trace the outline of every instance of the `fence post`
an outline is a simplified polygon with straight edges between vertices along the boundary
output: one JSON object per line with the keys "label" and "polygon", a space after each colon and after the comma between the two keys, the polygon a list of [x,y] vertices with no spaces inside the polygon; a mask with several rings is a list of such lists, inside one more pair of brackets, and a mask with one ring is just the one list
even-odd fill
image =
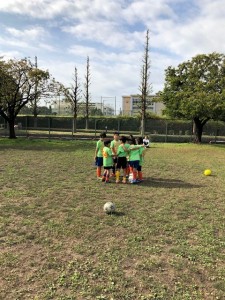
{"label": "fence post", "polygon": [[74,137],[74,119],[72,117],[71,121],[72,119],[72,141]]}
{"label": "fence post", "polygon": [[217,141],[218,133],[219,133],[218,124],[218,119],[216,122],[215,138],[215,143]]}
{"label": "fence post", "polygon": [[166,119],[165,123],[166,127],[165,129],[166,129],[165,139],[165,143],[167,143],[168,127],[168,124]]}
{"label": "fence post", "polygon": [[48,120],[49,134],[48,133],[49,139],[50,142],[50,138],[51,126],[51,118],[49,116]]}
{"label": "fence post", "polygon": [[27,139],[28,137],[28,116],[26,116],[25,119],[26,135]]}
{"label": "fence post", "polygon": [[190,142],[193,142],[193,138],[194,128],[194,123],[192,118],[191,125],[191,133]]}
{"label": "fence post", "polygon": [[95,135],[95,140],[96,138],[96,132],[97,124],[97,120],[95,119],[94,125]]}
{"label": "fence post", "polygon": [[4,128],[5,138],[7,136],[8,122],[6,122],[5,118],[4,121]]}

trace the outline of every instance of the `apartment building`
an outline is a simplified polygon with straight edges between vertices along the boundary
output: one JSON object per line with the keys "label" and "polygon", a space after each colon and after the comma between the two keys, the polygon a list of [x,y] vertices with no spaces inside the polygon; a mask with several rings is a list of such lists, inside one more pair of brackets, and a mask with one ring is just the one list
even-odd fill
{"label": "apartment building", "polygon": [[[122,96],[122,115],[133,116],[134,116],[141,112],[140,111],[141,100],[139,95],[132,95],[128,96]],[[151,94],[148,98],[148,101],[147,112],[150,112],[160,116],[161,114],[162,116],[162,112],[165,107],[162,103],[158,102],[154,102],[154,99],[158,96],[152,95]]]}

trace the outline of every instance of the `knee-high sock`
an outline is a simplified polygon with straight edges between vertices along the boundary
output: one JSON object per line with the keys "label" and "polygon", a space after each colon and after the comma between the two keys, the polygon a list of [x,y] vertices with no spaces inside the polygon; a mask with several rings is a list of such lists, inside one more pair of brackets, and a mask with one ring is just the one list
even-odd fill
{"label": "knee-high sock", "polygon": [[100,177],[101,175],[101,167],[98,166],[96,172],[97,177]]}
{"label": "knee-high sock", "polygon": [[135,170],[134,172],[134,169],[132,173],[133,175],[133,180],[136,180],[137,178],[137,171]]}
{"label": "knee-high sock", "polygon": [[142,171],[138,171],[138,177],[141,181],[143,178]]}
{"label": "knee-high sock", "polygon": [[120,171],[116,171],[116,181],[119,181],[120,175]]}

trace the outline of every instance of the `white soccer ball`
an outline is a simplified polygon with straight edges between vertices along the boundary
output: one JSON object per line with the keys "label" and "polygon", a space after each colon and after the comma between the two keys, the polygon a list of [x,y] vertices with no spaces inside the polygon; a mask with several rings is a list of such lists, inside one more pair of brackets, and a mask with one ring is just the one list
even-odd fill
{"label": "white soccer ball", "polygon": [[111,202],[106,202],[103,207],[104,212],[105,212],[109,214],[109,213],[113,213],[114,212],[116,208],[115,209],[115,204]]}

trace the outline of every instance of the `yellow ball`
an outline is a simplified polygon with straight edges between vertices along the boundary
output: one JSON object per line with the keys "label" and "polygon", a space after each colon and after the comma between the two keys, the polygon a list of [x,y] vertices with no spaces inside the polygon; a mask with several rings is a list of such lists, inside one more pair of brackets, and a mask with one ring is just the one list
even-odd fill
{"label": "yellow ball", "polygon": [[204,172],[205,177],[206,176],[210,176],[212,172],[211,171],[210,169],[206,169]]}

